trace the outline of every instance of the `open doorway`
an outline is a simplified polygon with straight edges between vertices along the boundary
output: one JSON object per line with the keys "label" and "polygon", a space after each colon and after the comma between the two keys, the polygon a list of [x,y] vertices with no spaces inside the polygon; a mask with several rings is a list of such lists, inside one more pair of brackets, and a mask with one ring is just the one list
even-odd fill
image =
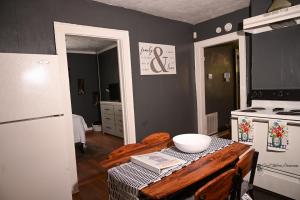
{"label": "open doorway", "polygon": [[240,107],[239,84],[239,65],[238,44],[237,40],[232,42],[226,43],[210,47],[204,48],[205,64],[204,63],[205,71],[205,102],[207,121],[207,134],[210,135],[218,134],[218,135],[223,137],[230,138],[231,122],[230,118],[232,110],[236,110]]}
{"label": "open doorway", "polygon": [[[197,108],[198,133],[211,135],[223,130],[227,130],[230,125],[229,121],[231,116],[227,114],[233,109],[240,108],[245,108],[247,100],[246,75],[246,38],[244,33],[239,32],[235,32],[194,43],[195,51],[195,74],[196,86]],[[218,112],[225,112],[223,111],[215,111],[214,106],[218,107],[221,104],[226,102],[222,98],[223,93],[229,93],[225,95],[231,95],[231,100],[227,99],[227,107],[225,113],[221,113],[222,117],[219,122]],[[232,59],[232,67],[229,69],[230,62],[227,61],[230,59],[223,59],[227,56],[224,56],[226,51],[231,52],[229,57]],[[208,66],[214,63],[218,63],[217,64],[211,72]],[[217,67],[219,63],[226,63],[227,67]],[[210,57],[215,50],[220,52],[215,54],[211,59],[206,57],[206,56]],[[225,88],[229,83],[233,83],[230,87]],[[210,104],[213,99],[215,105]],[[216,84],[219,88],[218,89],[214,88]],[[233,71],[234,67],[239,69]],[[216,80],[216,77],[220,82],[212,80]],[[216,96],[220,94],[220,98]],[[236,49],[234,50],[227,50],[229,49]],[[206,95],[210,95],[207,98]]]}
{"label": "open doorway", "polygon": [[[123,128],[122,105],[120,93],[120,83],[118,57],[118,48],[115,40],[81,36],[67,35],[66,38],[67,53],[71,102],[73,116],[73,132],[77,132],[78,126],[74,121],[78,121],[79,118],[84,121],[85,121],[90,130],[109,134],[115,136],[123,140],[124,136]],[[84,145],[84,137],[79,134],[75,134],[74,137],[75,141],[80,142]]]}
{"label": "open doorway", "polygon": [[[67,35],[66,41],[70,90],[72,111],[74,142],[76,147],[76,159],[79,188],[89,184],[89,180],[101,175],[104,172],[95,166],[102,160],[105,159],[110,152],[115,149],[121,147],[124,143],[122,109],[121,98],[120,98],[118,54],[117,43],[113,40],[81,36]],[[101,182],[98,186],[101,187]]]}
{"label": "open doorway", "polygon": [[[76,159],[78,183],[81,199],[88,199],[84,190],[91,187],[91,184],[97,184],[99,188],[106,189],[105,180],[99,177],[105,177],[105,172],[97,166],[99,162],[107,158],[108,154],[115,149],[121,147],[124,143],[122,109],[120,90],[120,85],[117,42],[114,40],[91,37],[72,35],[66,35],[66,43],[68,66],[70,91],[72,111],[73,127]],[[89,193],[89,198],[93,195],[96,197],[106,193],[95,191],[94,194]]]}
{"label": "open doorway", "polygon": [[[67,36],[80,36],[90,38],[95,38],[114,41],[117,45],[119,79],[120,97],[121,102],[116,107],[121,108],[121,113],[123,124],[123,128],[124,144],[135,143],[136,139],[135,134],[135,123],[133,99],[132,78],[130,52],[129,35],[129,31],[95,27],[72,24],[58,22],[54,22],[55,36],[56,47],[60,68],[60,73],[63,101],[65,125],[66,129],[64,135],[62,135],[66,142],[66,150],[68,154],[68,169],[72,188],[70,188],[74,193],[78,192],[78,181],[74,143],[74,138],[71,101],[69,75],[66,39]],[[86,90],[85,86],[86,82],[79,77],[76,81],[77,94],[85,94]],[[90,97],[90,102],[100,105],[101,103],[100,91],[98,96],[96,89],[91,99]],[[92,127],[97,124],[94,119],[87,123],[93,123]],[[97,117],[102,120],[102,115]],[[117,89],[114,85],[112,90]],[[99,166],[93,165],[94,168]],[[109,86],[107,91],[110,91]],[[97,105],[91,105],[96,107]],[[118,109],[116,109],[117,113]],[[109,140],[105,142],[109,142]]]}

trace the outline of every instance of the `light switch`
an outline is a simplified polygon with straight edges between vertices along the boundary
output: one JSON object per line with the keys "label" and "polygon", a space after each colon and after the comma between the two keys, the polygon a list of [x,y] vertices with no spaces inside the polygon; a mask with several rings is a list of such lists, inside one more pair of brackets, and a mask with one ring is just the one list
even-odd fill
{"label": "light switch", "polygon": [[224,78],[226,82],[230,82],[230,72],[225,72],[224,74]]}
{"label": "light switch", "polygon": [[211,79],[209,80],[213,79],[213,74],[208,74],[208,79]]}

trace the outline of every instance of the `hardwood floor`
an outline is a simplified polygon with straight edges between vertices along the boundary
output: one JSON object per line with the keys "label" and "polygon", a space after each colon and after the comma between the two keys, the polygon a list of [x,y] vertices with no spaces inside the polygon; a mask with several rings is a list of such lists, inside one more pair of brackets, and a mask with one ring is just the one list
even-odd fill
{"label": "hardwood floor", "polygon": [[229,129],[226,130],[217,132],[217,133],[210,135],[213,136],[218,137],[226,139],[231,139],[231,130]]}
{"label": "hardwood floor", "polygon": [[73,195],[73,200],[104,200],[108,199],[108,195],[106,179],[106,172],[99,167],[99,162],[105,159],[108,154],[113,150],[123,145],[123,139],[107,134],[96,132],[89,132],[86,134],[87,144],[87,148],[85,149],[85,153],[81,153],[77,148],[76,151],[76,156],[78,179],[79,193]]}
{"label": "hardwood floor", "polygon": [[216,134],[216,136],[222,138],[227,139],[231,139],[231,130],[230,129],[226,129],[228,130],[221,131]]}

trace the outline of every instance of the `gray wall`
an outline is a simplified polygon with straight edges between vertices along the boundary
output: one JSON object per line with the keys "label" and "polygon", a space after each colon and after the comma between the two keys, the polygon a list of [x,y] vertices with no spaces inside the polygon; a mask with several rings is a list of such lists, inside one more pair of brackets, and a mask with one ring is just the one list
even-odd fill
{"label": "gray wall", "polygon": [[[255,35],[247,35],[247,86],[248,90],[252,89],[300,89],[300,69],[299,65],[300,61],[300,25],[296,26]],[[243,29],[242,28],[241,23],[243,19],[252,16],[254,16],[265,13],[271,4],[272,0],[251,0],[251,5],[250,9],[246,8],[202,23],[196,24],[194,30],[198,33],[198,37],[195,41],[203,40],[221,35],[226,34],[223,30],[221,34],[216,34],[215,30],[218,26],[223,27],[228,22],[233,23],[233,28],[231,32]],[[293,0],[293,4],[300,4],[300,0]],[[249,71],[251,67],[252,72]]]}
{"label": "gray wall", "polygon": [[111,49],[102,53],[98,55],[100,72],[100,76],[101,94],[101,100],[110,100],[109,95],[109,93],[105,91],[109,86],[109,84],[114,83],[119,83],[119,75],[118,56],[118,51],[117,47],[112,49]]}
{"label": "gray wall", "polygon": [[[0,5],[0,52],[13,52],[47,54],[56,54],[53,27],[53,21],[57,21],[85,25],[127,30],[129,30],[131,54],[133,85],[137,140],[140,140],[152,131],[170,131],[173,135],[196,130],[196,116],[194,74],[193,42],[192,35],[193,29],[192,25],[153,16],[130,10],[106,5],[89,0],[29,0],[25,1],[21,0],[1,0]],[[150,76],[140,76],[138,46],[138,42],[146,42],[176,45],[176,55],[177,75]]]}
{"label": "gray wall", "polygon": [[[77,114],[83,116],[89,127],[92,123],[99,120],[99,115],[97,107],[94,105],[93,96],[93,92],[99,92],[98,81],[98,70],[97,59],[96,55],[68,53],[68,64],[69,70],[70,88],[72,109],[73,114]],[[78,79],[84,79],[85,87],[85,95],[78,95]]]}
{"label": "gray wall", "polygon": [[[297,26],[281,29],[255,35],[252,35],[252,85],[253,89],[300,89],[300,25]],[[251,15],[253,16],[265,13],[271,4],[271,0],[267,0],[263,1],[259,0],[252,0]],[[300,0],[293,0],[294,4],[300,4]]]}
{"label": "gray wall", "polygon": [[[219,36],[233,32],[239,31],[243,29],[242,25],[243,19],[248,18],[250,15],[250,8],[244,8],[234,12],[215,18],[195,25],[194,27],[194,31],[197,32],[198,38],[194,41],[199,41]],[[250,70],[251,62],[251,47],[250,43],[251,43],[250,37],[247,33],[246,36],[246,62],[247,78],[246,76],[247,81],[247,85],[248,93],[249,93],[251,82]],[[229,22],[232,23],[232,30],[228,32],[224,32],[224,25]],[[222,32],[218,34],[217,32],[216,34],[216,30],[217,26],[222,28]]]}
{"label": "gray wall", "polygon": [[[196,24],[194,27],[194,31],[197,32],[197,38],[195,41],[205,40],[210,38],[215,37],[233,32],[235,32],[239,30],[242,30],[242,25],[243,19],[248,18],[249,16],[249,8],[244,8],[233,12],[216,18],[200,23]],[[232,30],[228,32],[224,31],[224,25],[229,22],[233,24]],[[216,29],[217,27],[221,27],[222,28],[222,32],[220,33],[216,33]]]}

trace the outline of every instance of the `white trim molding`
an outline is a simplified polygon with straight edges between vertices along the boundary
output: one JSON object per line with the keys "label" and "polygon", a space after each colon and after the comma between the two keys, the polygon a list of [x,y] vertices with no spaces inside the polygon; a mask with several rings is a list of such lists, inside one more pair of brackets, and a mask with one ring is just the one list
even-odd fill
{"label": "white trim molding", "polygon": [[246,108],[247,104],[247,94],[246,61],[246,38],[244,32],[235,32],[224,35],[220,36],[197,42],[194,43],[195,61],[195,75],[196,89],[197,107],[197,111],[198,133],[208,134],[207,133],[205,98],[205,84],[204,59],[205,61],[204,52],[205,48],[225,43],[233,41],[238,41],[239,45],[239,55],[240,61],[239,65],[240,75],[240,105],[241,109]]}
{"label": "white trim molding", "polygon": [[117,47],[117,44],[113,44],[113,45],[108,46],[103,49],[100,50],[95,53],[100,54],[104,52],[114,48]]}
{"label": "white trim molding", "polygon": [[98,51],[90,51],[74,50],[68,50],[67,48],[67,53],[83,54],[90,54],[97,55],[109,50],[114,48],[117,47],[117,41],[116,44],[110,45]]}
{"label": "white trim molding", "polygon": [[[131,60],[130,53],[129,32],[124,30],[109,29],[105,28],[87,26],[58,22],[54,22],[54,26],[56,47],[60,68],[60,75],[63,94],[64,110],[66,121],[66,133],[65,137],[67,142],[66,146],[69,157],[69,168],[71,185],[76,186],[77,184],[77,175],[73,133],[72,116],[70,92],[67,57],[66,52],[66,35],[74,35],[92,37],[96,37],[104,39],[109,39],[117,41],[120,85],[121,93],[121,101],[123,109],[123,114],[124,143],[127,144],[136,142],[135,118],[134,113],[133,91],[132,82]],[[76,192],[76,187],[73,187],[73,192]]]}
{"label": "white trim molding", "polygon": [[93,51],[86,51],[72,50],[68,50],[67,48],[67,53],[82,54],[89,54],[96,55],[97,53]]}

